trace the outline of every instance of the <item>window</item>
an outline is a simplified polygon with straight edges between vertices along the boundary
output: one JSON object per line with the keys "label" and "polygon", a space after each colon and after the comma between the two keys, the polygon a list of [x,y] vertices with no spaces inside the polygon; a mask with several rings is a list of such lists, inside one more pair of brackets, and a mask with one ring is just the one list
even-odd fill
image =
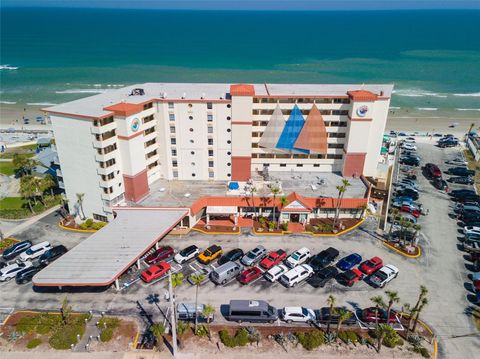
{"label": "window", "polygon": [[227,163],[227,166],[231,166],[231,163]]}
{"label": "window", "polygon": [[286,164],[285,163],[281,163],[280,166],[281,167],[286,167]]}
{"label": "window", "polygon": [[191,162],[191,165],[194,166],[195,166],[195,162]]}
{"label": "window", "polygon": [[173,102],[169,102],[168,104],[168,108],[170,109],[174,109],[174,103]]}
{"label": "window", "polygon": [[150,134],[154,132],[155,132],[155,127],[150,127],[152,128],[147,128],[149,129],[145,130],[144,135],[145,136]]}
{"label": "window", "polygon": [[230,157],[231,153],[232,152],[227,152],[227,156],[228,154]]}
{"label": "window", "polygon": [[333,110],[332,113],[332,115],[344,116],[348,115],[348,110]]}
{"label": "window", "polygon": [[228,120],[226,121],[228,121],[232,120],[231,119],[230,115],[229,117],[228,115],[226,119]]}
{"label": "window", "polygon": [[231,177],[231,174],[229,173],[227,173],[227,177]]}
{"label": "window", "polygon": [[172,134],[176,133],[176,131],[175,126],[170,126],[170,133],[174,133]]}
{"label": "window", "polygon": [[210,139],[208,139],[208,144],[209,146],[213,145],[213,139],[208,138]]}
{"label": "window", "polygon": [[193,116],[189,116],[189,120],[193,120]]}
{"label": "window", "polygon": [[211,114],[207,115],[207,120],[208,122],[212,122],[213,120],[213,115],[209,115]]}
{"label": "window", "polygon": [[108,222],[108,218],[106,216],[100,215],[94,213],[93,215],[93,219],[98,221],[107,222]]}
{"label": "window", "polygon": [[208,150],[208,156],[213,156],[214,154],[213,150]]}
{"label": "window", "polygon": [[176,145],[176,138],[171,138],[171,145]]}
{"label": "window", "polygon": [[296,164],[296,167],[303,167],[303,164]]}
{"label": "window", "polygon": [[229,129],[228,127],[227,132],[230,133],[231,131],[230,127]]}
{"label": "window", "polygon": [[214,167],[214,161],[209,161],[208,163],[208,167]]}
{"label": "window", "polygon": [[193,144],[194,142],[193,138],[192,140],[191,138],[189,142]]}
{"label": "window", "polygon": [[214,172],[209,172],[209,178],[214,178]]}
{"label": "window", "polygon": [[208,133],[213,133],[213,127],[209,126],[208,129]]}
{"label": "window", "polygon": [[196,153],[193,151],[190,152],[192,156],[193,155]]}
{"label": "window", "polygon": [[169,120],[171,121],[175,121],[175,114],[171,113],[170,115],[169,113]]}
{"label": "window", "polygon": [[337,149],[342,149],[344,148],[344,144],[333,143],[329,143],[328,146],[328,148]]}
{"label": "window", "polygon": [[193,128],[189,128],[189,131],[192,132],[195,130]]}
{"label": "window", "polygon": [[194,173],[192,173],[192,177],[195,177],[197,175]]}
{"label": "window", "polygon": [[142,121],[144,124],[149,122],[153,120],[154,120],[154,115],[150,115],[145,117],[142,119]]}
{"label": "window", "polygon": [[231,104],[227,104],[227,108],[231,108]]}
{"label": "window", "polygon": [[342,159],[342,155],[340,154],[327,154],[327,157],[325,158],[330,159]]}
{"label": "window", "polygon": [[172,166],[174,167],[178,167],[178,161],[176,160],[172,160]]}
{"label": "window", "polygon": [[194,106],[190,103],[189,105],[188,103],[188,107],[191,108]]}
{"label": "window", "polygon": [[171,150],[172,156],[177,156],[177,150],[176,149],[173,149]]}
{"label": "window", "polygon": [[178,177],[178,171],[173,171],[173,177]]}
{"label": "window", "polygon": [[212,109],[213,108],[213,104],[210,102],[208,102],[207,105],[207,109]]}
{"label": "window", "polygon": [[328,132],[328,137],[331,138],[344,138],[346,137],[346,133],[340,133],[330,132],[329,134]]}
{"label": "window", "polygon": [[155,161],[153,162],[147,166],[148,170],[152,169],[154,167],[158,166],[158,161]]}
{"label": "window", "polygon": [[228,139],[227,144],[231,144],[231,140],[229,140]]}
{"label": "window", "polygon": [[320,167],[320,164],[314,164],[313,167]]}
{"label": "window", "polygon": [[149,109],[153,107],[153,102],[149,102],[149,103],[143,105],[143,110],[145,110]]}
{"label": "window", "polygon": [[259,148],[259,147],[258,143],[252,143],[252,148]]}

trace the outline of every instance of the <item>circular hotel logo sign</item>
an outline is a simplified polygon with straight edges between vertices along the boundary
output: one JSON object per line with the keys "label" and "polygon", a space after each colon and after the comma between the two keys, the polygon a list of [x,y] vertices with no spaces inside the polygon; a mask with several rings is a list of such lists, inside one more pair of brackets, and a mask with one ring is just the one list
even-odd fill
{"label": "circular hotel logo sign", "polygon": [[368,106],[364,105],[357,108],[357,115],[361,117],[363,117],[367,114],[368,110]]}
{"label": "circular hotel logo sign", "polygon": [[140,127],[140,122],[138,118],[134,118],[132,121],[131,126],[131,130],[134,132],[138,131],[138,130]]}

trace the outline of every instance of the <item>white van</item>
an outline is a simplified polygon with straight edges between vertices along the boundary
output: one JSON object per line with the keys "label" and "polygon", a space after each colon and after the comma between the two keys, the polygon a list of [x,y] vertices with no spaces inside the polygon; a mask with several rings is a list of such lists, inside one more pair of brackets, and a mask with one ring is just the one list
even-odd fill
{"label": "white van", "polygon": [[283,284],[288,287],[293,287],[302,281],[310,277],[314,274],[313,268],[306,264],[302,264],[290,270],[286,273],[280,277],[279,281]]}
{"label": "white van", "polygon": [[45,241],[38,244],[34,245],[24,252],[20,254],[19,259],[22,263],[28,260],[32,260],[40,256],[52,247],[48,241]]}

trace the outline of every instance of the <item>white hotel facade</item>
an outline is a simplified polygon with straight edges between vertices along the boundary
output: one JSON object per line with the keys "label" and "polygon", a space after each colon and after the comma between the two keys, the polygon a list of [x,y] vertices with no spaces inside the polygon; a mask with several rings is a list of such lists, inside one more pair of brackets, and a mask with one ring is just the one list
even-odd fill
{"label": "white hotel facade", "polygon": [[345,176],[375,176],[393,85],[387,85],[223,84],[147,83],[114,90],[45,109],[51,118],[67,198],[70,203],[77,203],[76,193],[85,193],[83,205],[85,215],[99,220],[113,219],[112,207],[127,200],[137,202],[147,195],[151,184],[159,179],[176,180],[246,180],[266,166],[271,171],[341,172]]}

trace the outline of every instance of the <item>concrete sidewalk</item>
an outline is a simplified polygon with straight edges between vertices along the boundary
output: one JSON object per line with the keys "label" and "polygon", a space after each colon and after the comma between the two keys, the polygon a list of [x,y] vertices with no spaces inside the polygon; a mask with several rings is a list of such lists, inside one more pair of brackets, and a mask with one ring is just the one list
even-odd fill
{"label": "concrete sidewalk", "polygon": [[17,226],[8,230],[4,232],[4,237],[9,237],[29,227],[29,226],[45,217],[58,210],[61,206],[62,205],[57,205],[37,215],[26,220]]}

